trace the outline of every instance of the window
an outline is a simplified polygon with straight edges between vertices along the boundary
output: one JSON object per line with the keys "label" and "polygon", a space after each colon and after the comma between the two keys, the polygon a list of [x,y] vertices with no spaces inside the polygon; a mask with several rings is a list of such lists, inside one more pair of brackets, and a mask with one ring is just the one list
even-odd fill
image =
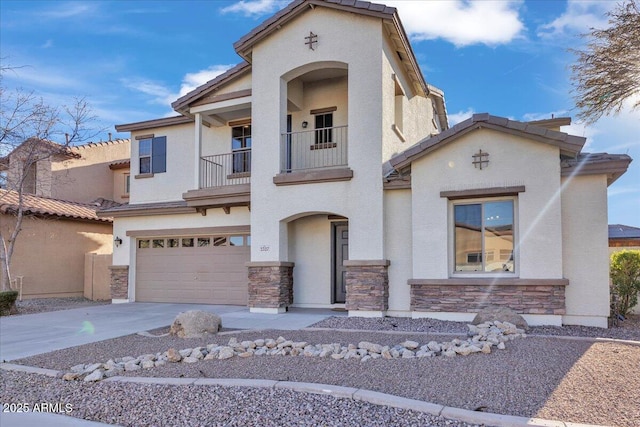
{"label": "window", "polygon": [[251,146],[252,142],[251,135],[251,124],[247,125],[232,127],[232,141],[233,163],[233,173],[243,173],[251,171]]}
{"label": "window", "polygon": [[333,112],[328,112],[330,113],[318,114],[315,115],[315,144],[320,144],[329,143],[333,142]]}
{"label": "window", "polygon": [[125,174],[124,177],[124,195],[129,195],[130,191],[130,174]]}
{"label": "window", "polygon": [[139,140],[139,173],[144,174],[159,173],[166,172],[166,137],[151,137]]}
{"label": "window", "polygon": [[[499,200],[476,203],[455,204],[453,208],[455,227],[454,232],[455,272],[515,272],[514,245],[514,200]],[[494,254],[500,253],[500,259],[494,261]]]}
{"label": "window", "polygon": [[38,163],[34,162],[28,165],[25,165],[26,170],[25,173],[25,177],[23,185],[23,193],[36,194],[37,178],[37,164]]}
{"label": "window", "polygon": [[394,93],[395,97],[394,104],[394,125],[393,129],[404,143],[405,140],[403,133],[403,107],[405,95],[404,91],[399,81],[398,77],[394,74],[393,76],[394,86]]}

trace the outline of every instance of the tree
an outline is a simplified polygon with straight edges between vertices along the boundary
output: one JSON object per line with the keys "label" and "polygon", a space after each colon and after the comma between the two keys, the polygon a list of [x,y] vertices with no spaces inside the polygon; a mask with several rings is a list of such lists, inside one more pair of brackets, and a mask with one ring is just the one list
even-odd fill
{"label": "tree", "polygon": [[[86,126],[95,119],[85,98],[75,98],[73,105],[60,107],[48,105],[32,91],[25,91],[21,89],[7,90],[3,83],[4,72],[15,72],[16,68],[8,66],[0,66],[0,156],[4,156],[0,161],[1,165],[6,171],[2,181],[4,189],[17,195],[17,206],[12,212],[15,216],[15,221],[5,227],[0,227],[0,292],[9,291],[11,282],[10,265],[16,242],[20,233],[24,216],[24,202],[23,195],[34,182],[34,171],[39,162],[45,161],[57,155],[68,154],[71,145],[85,141],[98,134]],[[5,197],[7,193],[3,191],[0,200]],[[62,143],[53,142],[61,139]]]}
{"label": "tree", "polygon": [[633,99],[632,109],[640,108],[640,7],[636,0],[625,0],[607,14],[610,26],[606,29],[594,29],[581,36],[588,39],[585,50],[571,50],[578,55],[577,61],[572,67],[572,78],[575,89],[574,93],[577,107],[581,110],[577,118],[592,124],[604,115],[616,114],[620,112],[626,100]]}
{"label": "tree", "polygon": [[615,309],[620,315],[625,316],[638,303],[638,294],[640,291],[640,251],[636,250],[625,250],[613,253],[611,256],[610,273],[612,282],[612,291],[617,300]]}

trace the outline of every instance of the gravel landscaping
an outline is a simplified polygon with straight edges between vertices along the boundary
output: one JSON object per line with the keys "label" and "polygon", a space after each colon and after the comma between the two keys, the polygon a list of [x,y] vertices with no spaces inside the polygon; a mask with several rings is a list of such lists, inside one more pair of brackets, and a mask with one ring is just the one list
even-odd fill
{"label": "gravel landscaping", "polygon": [[27,299],[20,301],[16,301],[16,306],[18,310],[17,315],[33,314],[47,312],[57,311],[85,307],[110,304],[111,300],[103,301],[94,301],[81,297],[69,297],[67,298],[45,298]]}
{"label": "gravel landscaping", "polygon": [[[130,376],[265,379],[322,383],[367,389],[460,408],[512,415],[616,426],[637,426],[640,422],[640,375],[628,375],[640,368],[640,347],[621,343],[562,340],[535,334],[615,336],[638,340],[638,328],[628,327],[608,330],[593,328],[530,328],[528,337],[509,341],[505,350],[494,350],[491,354],[417,359],[337,360],[308,357],[275,356],[205,360],[190,364],[178,363],[126,373]],[[74,404],[79,410],[71,415],[125,425],[161,425],[167,412],[175,413],[167,425],[204,425],[199,407],[214,421],[212,425],[362,425],[365,411],[368,425],[441,425],[462,426],[466,424],[420,414],[340,399],[276,390],[187,386],[68,382],[40,376],[4,372],[0,389],[0,400],[21,398],[30,401],[57,399]],[[130,356],[215,344],[226,345],[233,336],[239,341],[282,336],[290,340],[314,343],[339,343],[343,345],[365,341],[391,346],[409,340],[425,343],[432,340],[449,341],[457,334],[463,339],[467,329],[465,323],[402,319],[330,318],[313,326],[340,328],[344,330],[254,331],[233,331],[203,339],[182,339],[170,336],[155,337],[132,335],[19,360],[21,364],[63,370],[80,363],[106,362],[110,358]],[[146,399],[164,403],[161,411]],[[351,332],[346,329],[369,329],[364,332]],[[627,325],[633,325],[637,318],[632,318]],[[399,416],[403,422],[393,424]],[[225,418],[230,413],[238,418]]]}

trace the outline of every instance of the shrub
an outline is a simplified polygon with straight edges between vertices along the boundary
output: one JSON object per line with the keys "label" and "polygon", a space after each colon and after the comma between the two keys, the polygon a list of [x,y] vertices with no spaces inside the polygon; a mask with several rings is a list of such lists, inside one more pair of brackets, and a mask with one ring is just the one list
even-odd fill
{"label": "shrub", "polygon": [[619,315],[626,316],[629,312],[637,303],[640,290],[640,251],[636,250],[625,250],[611,254],[610,274],[612,282],[612,293],[616,302],[615,309]]}
{"label": "shrub", "polygon": [[17,298],[19,294],[18,291],[8,291],[4,292],[0,292],[0,316],[7,315],[11,314],[11,310],[14,305]]}

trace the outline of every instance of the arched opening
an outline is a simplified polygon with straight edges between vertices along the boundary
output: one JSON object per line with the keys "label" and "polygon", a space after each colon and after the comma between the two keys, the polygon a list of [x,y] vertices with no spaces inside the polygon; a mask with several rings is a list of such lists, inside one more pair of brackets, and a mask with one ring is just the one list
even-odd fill
{"label": "arched opening", "polygon": [[286,73],[281,77],[287,88],[287,107],[286,129],[282,129],[281,150],[281,173],[288,173],[298,171],[344,167],[347,163],[348,99],[348,64],[336,61],[323,61],[304,65]]}
{"label": "arched opening", "polygon": [[315,308],[342,307],[346,300],[346,283],[345,278],[346,272],[343,262],[348,259],[348,218],[338,214],[323,212],[309,212],[295,215],[283,220],[283,225],[287,227],[287,236],[288,260],[294,263],[293,278],[293,306]]}

